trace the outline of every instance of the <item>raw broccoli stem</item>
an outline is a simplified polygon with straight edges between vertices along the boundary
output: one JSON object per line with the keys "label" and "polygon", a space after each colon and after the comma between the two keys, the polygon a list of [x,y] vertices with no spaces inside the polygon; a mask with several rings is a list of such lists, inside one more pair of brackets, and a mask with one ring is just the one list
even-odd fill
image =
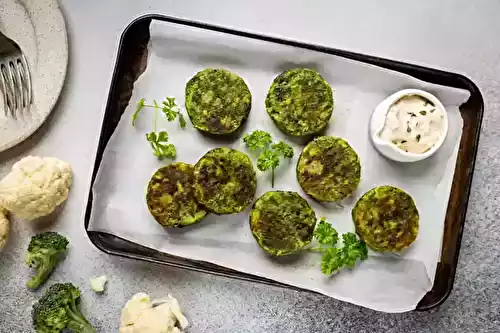
{"label": "raw broccoli stem", "polygon": [[31,289],[36,289],[42,285],[48,278],[54,269],[58,262],[58,260],[54,260],[52,256],[57,256],[57,252],[53,251],[53,253],[47,253],[46,255],[38,256],[34,257],[37,263],[37,268],[36,273],[27,283],[27,287]]}
{"label": "raw broccoli stem", "polygon": [[86,333],[95,333],[95,330],[85,318],[78,309],[77,305],[76,305],[75,301],[72,301],[70,306],[65,307],[70,318],[70,321],[67,327],[76,331],[74,332],[81,333],[79,332]]}
{"label": "raw broccoli stem", "polygon": [[74,332],[75,333],[96,333],[95,329],[89,325],[88,324],[84,324],[78,321],[72,320],[71,319],[68,323],[67,328]]}
{"label": "raw broccoli stem", "polygon": [[68,313],[73,320],[85,325],[89,325],[88,321],[84,318],[82,314],[76,309],[76,305],[70,305],[72,306],[68,307],[67,308]]}

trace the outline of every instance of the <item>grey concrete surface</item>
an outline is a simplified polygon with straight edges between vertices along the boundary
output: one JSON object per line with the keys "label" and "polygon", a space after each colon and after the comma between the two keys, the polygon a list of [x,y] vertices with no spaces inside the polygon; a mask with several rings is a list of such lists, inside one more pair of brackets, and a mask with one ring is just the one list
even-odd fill
{"label": "grey concrete surface", "polygon": [[[349,1],[317,0],[304,1],[268,0],[239,1],[233,0],[192,1],[130,0],[62,0],[61,4],[66,18],[70,41],[70,65],[65,89],[57,108],[46,124],[31,139],[14,149],[0,155],[0,173],[4,174],[16,160],[27,154],[52,155],[68,161],[74,166],[75,181],[69,200],[52,228],[68,234],[72,244],[68,257],[57,269],[50,281],[72,281],[82,287],[84,311],[100,332],[118,332],[120,310],[126,300],[136,292],[143,291],[159,297],[171,292],[179,299],[192,323],[189,332],[254,332],[258,333],[285,332],[500,332],[500,109],[500,1],[492,0]],[[88,240],[83,229],[83,210],[118,41],[123,28],[134,18],[146,12],[158,12],[323,44],[331,46],[440,68],[465,74],[479,86],[484,96],[486,106],[478,157],[454,290],[448,300],[440,307],[427,313],[383,314],[317,295],[270,287],[108,256],[98,251]],[[24,285],[30,272],[23,264],[23,255],[30,237],[37,227],[26,223],[15,223],[8,246],[0,256],[0,332],[32,332],[29,306],[41,294],[28,292]],[[92,294],[88,285],[88,277],[107,274],[110,280],[106,293],[100,296]]]}

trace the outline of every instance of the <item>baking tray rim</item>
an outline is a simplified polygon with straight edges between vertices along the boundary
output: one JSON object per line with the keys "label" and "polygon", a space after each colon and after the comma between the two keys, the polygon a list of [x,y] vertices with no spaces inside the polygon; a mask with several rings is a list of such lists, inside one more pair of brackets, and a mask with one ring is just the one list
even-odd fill
{"label": "baking tray rim", "polygon": [[[135,26],[146,21],[158,20],[180,25],[243,37],[305,49],[328,54],[412,75],[402,71],[402,69],[451,78],[462,85],[447,85],[452,87],[466,89],[477,99],[477,110],[476,114],[477,126],[474,133],[473,144],[467,176],[467,185],[460,210],[460,222],[456,242],[456,247],[450,279],[445,291],[436,302],[426,305],[417,304],[416,311],[427,311],[440,305],[449,297],[454,286],[459,255],[468,206],[474,171],[484,110],[484,100],[479,88],[471,79],[461,74],[390,59],[334,48],[316,44],[236,29],[188,19],[159,14],[148,13],[138,17],[131,21],[124,30],[121,35],[115,60],[112,79],[110,84],[97,147],[94,158],[94,164],[86,204],[84,219],[85,232],[94,246],[103,252],[108,254],[182,268],[236,279],[309,292],[313,291],[282,283],[269,279],[228,269],[232,274],[207,268],[193,266],[199,261],[183,258],[189,265],[163,261],[152,257],[147,257],[128,252],[121,252],[108,248],[98,239],[97,234],[107,235],[162,254],[167,257],[176,257],[126,240],[120,237],[103,232],[89,231],[88,227],[92,208],[93,195],[92,190],[106,144],[103,142],[106,126],[106,120],[109,115],[113,94],[117,88],[120,60],[124,51],[125,38]],[[398,66],[398,70],[393,68]]]}

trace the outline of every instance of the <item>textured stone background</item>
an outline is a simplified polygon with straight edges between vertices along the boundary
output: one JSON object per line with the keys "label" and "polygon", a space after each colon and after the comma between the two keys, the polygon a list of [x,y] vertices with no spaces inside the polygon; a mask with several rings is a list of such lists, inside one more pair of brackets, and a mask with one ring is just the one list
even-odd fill
{"label": "textured stone background", "polygon": [[[275,0],[232,1],[90,0],[62,0],[62,7],[66,17],[70,41],[70,62],[65,91],[54,114],[37,134],[19,147],[0,155],[0,172],[5,174],[14,161],[27,154],[52,155],[69,161],[74,167],[75,183],[69,200],[54,228],[68,235],[72,243],[71,253],[53,275],[51,281],[72,281],[82,287],[84,310],[100,332],[118,332],[120,310],[126,300],[136,292],[144,291],[158,297],[171,292],[180,300],[193,324],[188,332],[266,332],[498,332],[500,325],[500,186],[500,82],[500,1],[478,0],[363,1],[359,0],[341,1],[325,0],[297,1]],[[323,44],[331,46],[440,68],[465,74],[479,86],[484,96],[486,106],[478,157],[454,290],[448,300],[439,308],[426,313],[382,314],[321,296],[270,287],[108,256],[98,251],[88,240],[83,229],[83,209],[118,41],[122,30],[131,20],[145,12],[158,12]],[[32,332],[29,308],[38,295],[26,291],[24,284],[30,271],[23,264],[23,255],[34,227],[27,224],[15,224],[9,244],[0,257],[0,332]],[[107,292],[101,296],[93,295],[88,286],[88,276],[107,274],[110,280]]]}

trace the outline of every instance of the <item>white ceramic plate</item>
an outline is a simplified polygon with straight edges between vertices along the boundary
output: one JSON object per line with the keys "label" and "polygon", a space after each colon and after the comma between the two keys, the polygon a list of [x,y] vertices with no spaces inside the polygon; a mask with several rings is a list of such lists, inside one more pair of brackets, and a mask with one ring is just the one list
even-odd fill
{"label": "white ceramic plate", "polygon": [[0,31],[18,43],[28,59],[32,79],[33,93],[33,103],[29,111],[19,115],[16,120],[10,115],[5,115],[3,102],[0,95],[0,152],[5,150],[19,143],[27,138],[41,126],[52,110],[59,96],[65,81],[68,59],[68,46],[66,28],[63,16],[60,10],[57,0],[0,0]]}

